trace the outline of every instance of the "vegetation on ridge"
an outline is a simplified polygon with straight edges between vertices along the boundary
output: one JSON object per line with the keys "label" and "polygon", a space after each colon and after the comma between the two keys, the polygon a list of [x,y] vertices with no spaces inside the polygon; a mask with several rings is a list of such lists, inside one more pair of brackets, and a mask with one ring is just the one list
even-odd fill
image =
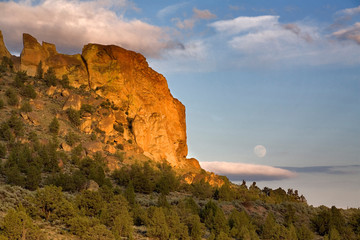
{"label": "vegetation on ridge", "polygon": [[[260,189],[255,182],[248,186],[246,182],[240,185],[234,185],[224,178],[225,184],[218,188],[212,186],[205,181],[206,173],[196,182],[188,184],[166,162],[156,163],[137,153],[136,143],[124,138],[125,133],[131,132],[132,120],[124,118],[124,122],[117,122],[110,125],[116,132],[116,138],[111,139],[96,125],[90,127],[95,131],[86,133],[79,130],[89,117],[97,117],[101,119],[109,115],[117,107],[106,99],[95,96],[92,104],[86,103],[77,108],[63,109],[65,97],[75,92],[84,97],[92,97],[90,92],[69,88],[66,76],[60,81],[48,70],[44,76],[40,63],[36,78],[27,76],[26,72],[14,72],[10,59],[4,58],[0,70],[0,116],[2,120],[0,124],[0,156],[1,160],[0,175],[0,239],[140,239],[146,237],[153,239],[301,239],[360,239],[360,209],[345,210],[323,207],[315,208],[307,205],[305,198],[295,190],[272,189],[268,188]],[[92,151],[91,147],[86,146],[89,142],[102,144],[108,150]],[[117,167],[112,172],[110,168],[110,159]],[[54,87],[59,90],[57,95],[49,93]]]}

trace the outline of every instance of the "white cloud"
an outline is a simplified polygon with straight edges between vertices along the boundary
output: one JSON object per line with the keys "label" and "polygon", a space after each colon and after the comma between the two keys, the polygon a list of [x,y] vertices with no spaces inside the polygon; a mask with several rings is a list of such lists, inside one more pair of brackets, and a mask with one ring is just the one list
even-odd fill
{"label": "white cloud", "polygon": [[334,36],[339,39],[346,40],[350,40],[354,41],[358,44],[360,44],[360,22],[358,22],[353,25],[353,26],[346,28],[340,30],[333,33],[333,37]]}
{"label": "white cloud", "polygon": [[121,15],[117,15],[111,8],[119,8],[126,9],[127,7],[134,8],[127,0],[119,1],[114,5],[114,1],[106,0],[93,0],[89,1],[71,0],[45,0],[36,5],[32,1],[22,2],[1,2],[0,5],[1,12],[0,25],[3,31],[5,40],[9,48],[14,51],[21,51],[21,34],[26,31],[40,40],[54,43],[62,50],[66,52],[70,52],[75,50],[79,51],[83,45],[92,42],[103,44],[115,44],[144,54],[153,57],[159,56],[163,50],[168,48],[173,45],[170,38],[166,32],[161,28],[136,19],[132,20],[128,20]]}
{"label": "white cloud", "polygon": [[207,20],[216,18],[216,15],[212,13],[208,10],[207,9],[203,10],[201,10],[194,8],[193,10],[194,14],[194,18],[199,19],[205,19]]}
{"label": "white cloud", "polygon": [[357,6],[359,7],[345,9],[338,12],[346,15],[353,15],[360,14],[360,6]]}
{"label": "white cloud", "polygon": [[174,19],[176,23],[176,26],[180,29],[184,29],[186,30],[193,29],[193,28],[198,21],[203,20],[208,20],[216,18],[216,15],[212,13],[208,10],[207,9],[203,10],[200,10],[196,8],[193,8],[193,15],[191,18],[182,20],[182,22],[180,19],[176,18]]}
{"label": "white cloud", "polygon": [[252,180],[277,180],[291,178],[296,176],[295,173],[285,169],[263,165],[250,164],[230,162],[200,162],[201,167],[208,171],[210,171],[220,175],[224,175],[228,177],[231,181]]}
{"label": "white cloud", "polygon": [[215,28],[218,32],[228,34],[236,34],[246,32],[253,30],[265,29],[274,28],[274,26],[278,26],[279,24],[278,22],[279,16],[265,16],[249,17],[245,17],[241,16],[243,17],[238,17],[234,19],[228,20],[222,20],[209,24],[211,26]]}
{"label": "white cloud", "polygon": [[186,5],[188,4],[185,2],[183,3],[181,3],[168,6],[158,11],[157,16],[159,18],[163,18],[169,15],[173,14],[181,8],[185,6]]}

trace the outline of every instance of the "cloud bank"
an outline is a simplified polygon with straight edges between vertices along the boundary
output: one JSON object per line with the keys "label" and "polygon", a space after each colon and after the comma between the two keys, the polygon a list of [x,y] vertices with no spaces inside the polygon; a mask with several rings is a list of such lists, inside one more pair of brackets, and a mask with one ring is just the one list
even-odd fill
{"label": "cloud bank", "polygon": [[293,172],[285,169],[263,165],[249,164],[244,163],[226,162],[200,162],[201,167],[208,171],[210,171],[220,175],[224,175],[228,177],[232,181],[240,181],[244,180],[251,181],[265,181],[278,180],[290,178],[294,177],[297,175]]}
{"label": "cloud bank", "polygon": [[360,165],[345,165],[341,166],[320,166],[300,167],[279,167],[293,172],[300,173],[323,173],[327,174],[344,175],[352,174],[356,173],[360,173]]}
{"label": "cloud bank", "polygon": [[125,48],[140,52],[149,57],[158,57],[164,49],[176,47],[177,45],[173,44],[167,33],[161,28],[137,19],[128,20],[122,15],[116,15],[114,8],[119,12],[124,11],[128,9],[137,10],[132,4],[125,0],[120,1],[102,0],[92,0],[88,1],[72,0],[44,0],[37,3],[34,1],[4,2],[0,2],[1,15],[0,22],[0,27],[4,34],[6,43],[9,49],[14,52],[20,52],[22,48],[22,39],[21,35],[23,32],[30,33],[40,40],[52,42],[59,46],[62,52],[68,52],[79,51],[83,45],[92,42],[104,44],[115,44]]}

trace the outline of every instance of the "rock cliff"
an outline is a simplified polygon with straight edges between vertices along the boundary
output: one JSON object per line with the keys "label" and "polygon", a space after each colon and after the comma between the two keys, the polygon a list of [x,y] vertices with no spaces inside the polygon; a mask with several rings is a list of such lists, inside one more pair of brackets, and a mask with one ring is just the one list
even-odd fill
{"label": "rock cliff", "polygon": [[7,49],[4,43],[3,38],[2,32],[0,30],[0,58],[3,59],[1,58],[5,56],[9,58],[11,57],[11,56],[10,52]]}
{"label": "rock cliff", "polygon": [[[214,185],[221,185],[223,181],[217,177],[210,174],[205,176],[197,160],[186,158],[188,152],[186,134],[185,109],[184,105],[171,95],[165,77],[150,68],[144,56],[138,53],[112,45],[89,44],[84,46],[81,54],[69,55],[58,53],[54,44],[44,42],[40,44],[35,38],[28,34],[23,34],[23,49],[21,53],[19,63],[15,64],[16,69],[27,71],[27,75],[34,76],[41,60],[44,72],[50,67],[54,69],[57,78],[61,79],[63,75],[67,75],[71,86],[89,91],[92,100],[83,99],[75,94],[53,87],[49,88],[47,94],[52,96],[60,91],[61,97],[68,96],[63,106],[63,110],[70,108],[77,110],[84,104],[99,106],[98,97],[105,98],[111,112],[98,112],[97,117],[90,115],[84,115],[78,129],[87,135],[100,130],[106,136],[96,149],[104,149],[108,152],[115,152],[115,148],[105,143],[117,144],[126,142],[135,143],[134,147],[126,144],[123,146],[143,156],[158,162],[166,160],[182,174],[191,173],[186,181],[191,182],[199,176],[203,176]],[[0,53],[4,56],[11,56],[5,46],[0,31]],[[122,134],[120,139],[117,131],[114,127],[119,125],[123,127]],[[88,152],[94,148],[90,145]],[[115,165],[109,161],[109,165]]]}
{"label": "rock cliff", "polygon": [[[64,73],[69,77],[70,83],[73,87],[85,86],[111,102],[125,111],[127,120],[131,126],[131,134],[138,146],[143,150],[145,155],[151,159],[158,161],[166,160],[174,166],[180,168],[185,168],[193,166],[193,160],[187,160],[186,128],[185,117],[185,108],[182,103],[171,95],[165,78],[149,67],[145,57],[140,54],[112,45],[89,44],[83,47],[82,54],[70,55],[61,54],[57,52],[55,45],[44,42],[40,44],[35,38],[28,34],[23,34],[23,46],[20,69],[26,71],[30,75],[35,76],[38,63],[42,61],[44,72],[50,67],[54,68],[57,77],[61,78]],[[116,118],[113,116],[110,124],[102,124],[107,126],[102,129],[109,133]]]}

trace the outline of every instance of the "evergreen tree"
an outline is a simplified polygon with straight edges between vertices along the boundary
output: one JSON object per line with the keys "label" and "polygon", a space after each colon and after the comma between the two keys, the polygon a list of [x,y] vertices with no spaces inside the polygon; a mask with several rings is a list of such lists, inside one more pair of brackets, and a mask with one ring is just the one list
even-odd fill
{"label": "evergreen tree", "polygon": [[59,131],[60,125],[57,118],[55,116],[49,125],[49,129],[50,133],[57,135]]}
{"label": "evergreen tree", "polygon": [[98,192],[86,190],[76,197],[76,204],[81,213],[87,216],[92,217],[98,217],[100,214],[104,204],[104,202],[99,193],[100,192]]}
{"label": "evergreen tree", "polygon": [[120,239],[122,237],[127,237],[128,239],[132,239],[133,233],[133,221],[127,209],[123,206],[121,211],[120,214],[115,217],[112,230],[114,235],[116,239]]}
{"label": "evergreen tree", "polygon": [[215,233],[216,236],[220,234],[220,232],[223,232],[227,234],[229,230],[225,216],[221,208],[218,207],[214,202],[210,200],[205,206],[203,210],[201,212],[201,216],[202,220],[205,224],[205,225],[210,231]]}
{"label": "evergreen tree", "polygon": [[135,204],[135,200],[136,194],[135,196],[134,188],[132,182],[133,181],[130,181],[124,193],[124,195],[126,199],[131,205]]}
{"label": "evergreen tree", "polygon": [[42,234],[39,229],[39,228],[34,225],[32,220],[26,213],[24,208],[20,205],[16,210],[12,209],[5,215],[3,222],[3,232],[5,236],[9,239],[22,239],[31,240],[40,239],[44,239]]}
{"label": "evergreen tree", "polygon": [[160,239],[161,240],[168,240],[169,238],[170,233],[163,210],[161,207],[150,207],[148,210],[148,222],[147,220],[148,233],[150,237],[156,237]]}
{"label": "evergreen tree", "polygon": [[42,66],[42,62],[41,59],[37,67],[36,72],[35,78],[40,79],[44,78],[43,77],[43,72],[44,74]]}
{"label": "evergreen tree", "polygon": [[55,73],[55,71],[53,67],[52,67],[48,68],[48,69],[44,75],[44,79],[45,83],[48,87],[52,86],[56,86],[57,79]]}

